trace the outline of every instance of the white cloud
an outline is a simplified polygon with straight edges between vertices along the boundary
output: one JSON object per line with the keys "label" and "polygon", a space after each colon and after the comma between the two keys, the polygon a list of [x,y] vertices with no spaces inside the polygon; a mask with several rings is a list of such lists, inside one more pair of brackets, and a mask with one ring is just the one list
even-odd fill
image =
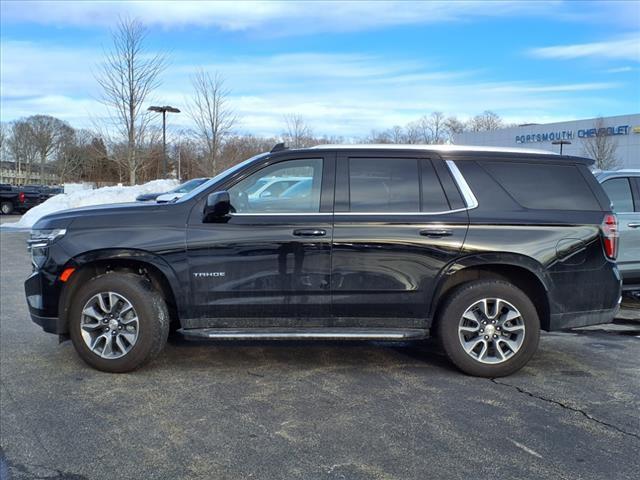
{"label": "white cloud", "polygon": [[613,68],[605,70],[606,73],[614,74],[619,73],[625,73],[635,71],[638,69],[630,66],[622,66],[624,67]]}
{"label": "white cloud", "polygon": [[589,57],[640,62],[640,35],[630,35],[625,37],[607,41],[567,45],[563,45],[535,48],[530,51],[531,55],[541,58],[564,60]]}
{"label": "white cloud", "polygon": [[3,40],[0,44],[0,76],[2,87],[2,96],[10,98],[17,97],[27,97],[35,95],[62,95],[67,94],[88,95],[93,89],[92,83],[93,77],[91,72],[95,65],[96,58],[100,58],[101,51],[75,46],[71,48],[42,43],[19,41]]}
{"label": "white cloud", "polygon": [[[395,124],[403,125],[430,111],[439,110],[465,118],[491,108],[506,117],[532,122],[543,116],[558,116],[567,111],[577,112],[577,104],[604,112],[611,103],[601,92],[619,85],[613,82],[549,83],[514,81],[486,81],[490,72],[459,70],[443,70],[441,66],[429,62],[398,57],[391,60],[373,55],[316,53],[297,53],[268,56],[244,56],[204,66],[209,70],[222,71],[232,92],[231,104],[241,118],[240,131],[266,135],[279,134],[283,127],[283,115],[293,112],[301,114],[317,133],[349,137],[365,135],[372,129],[387,128]],[[2,51],[2,121],[39,113],[51,114],[68,121],[76,127],[92,127],[93,118],[103,115],[104,109],[95,99],[98,93],[91,71],[101,57],[102,51],[37,43],[3,41],[0,47]],[[187,127],[191,124],[185,108],[190,91],[189,76],[197,67],[191,64],[174,63],[163,77],[163,84],[149,101],[166,102],[182,108],[183,114],[169,116],[169,125]],[[187,58],[180,52],[174,52],[176,60]]]}
{"label": "white cloud", "polygon": [[394,26],[428,24],[519,15],[526,16],[537,15],[542,16],[563,15],[562,2],[557,0],[525,1],[507,0],[488,4],[476,1],[433,1],[427,2],[405,1],[344,1],[338,2],[270,1],[189,1],[173,2],[152,0],[144,1],[123,1],[90,2],[86,1],[29,1],[27,9],[24,2],[2,1],[2,14],[4,22],[28,22],[51,25],[71,25],[80,27],[99,26],[111,26],[123,15],[137,17],[146,24],[165,27],[204,26],[236,31],[241,30],[262,29],[270,35],[315,33],[321,31],[359,31],[375,28]]}

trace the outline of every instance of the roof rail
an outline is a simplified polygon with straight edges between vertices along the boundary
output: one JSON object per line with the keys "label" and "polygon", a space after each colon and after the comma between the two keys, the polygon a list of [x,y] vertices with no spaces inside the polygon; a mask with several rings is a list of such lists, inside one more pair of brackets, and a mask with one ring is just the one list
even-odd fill
{"label": "roof rail", "polygon": [[274,145],[275,146],[271,149],[270,153],[274,153],[288,149],[283,141]]}

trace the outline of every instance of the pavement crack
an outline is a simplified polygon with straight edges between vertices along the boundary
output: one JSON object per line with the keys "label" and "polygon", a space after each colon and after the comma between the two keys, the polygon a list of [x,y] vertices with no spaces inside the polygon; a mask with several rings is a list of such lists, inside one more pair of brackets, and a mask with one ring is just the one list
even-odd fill
{"label": "pavement crack", "polygon": [[596,418],[587,412],[581,409],[573,407],[562,402],[545,397],[528,391],[518,386],[499,381],[495,378],[490,378],[490,381],[495,384],[515,389],[520,393],[524,394],[536,399],[559,406],[564,409],[581,414],[587,419],[614,430],[621,434],[635,438],[636,440],[640,440],[640,434],[627,431],[617,426]]}

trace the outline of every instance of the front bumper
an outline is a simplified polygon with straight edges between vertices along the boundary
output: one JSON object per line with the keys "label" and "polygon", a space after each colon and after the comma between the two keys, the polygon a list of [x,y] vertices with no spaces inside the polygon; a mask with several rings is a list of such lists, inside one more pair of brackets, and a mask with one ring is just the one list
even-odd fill
{"label": "front bumper", "polygon": [[60,320],[58,316],[58,289],[54,278],[49,275],[39,271],[34,271],[25,281],[24,285],[26,297],[30,315],[33,322],[42,327],[45,332],[56,334],[65,334],[66,330],[65,325]]}
{"label": "front bumper", "polygon": [[40,316],[30,311],[30,315],[33,322],[40,326],[45,332],[55,334],[64,334],[60,331],[59,318],[57,317],[48,317]]}

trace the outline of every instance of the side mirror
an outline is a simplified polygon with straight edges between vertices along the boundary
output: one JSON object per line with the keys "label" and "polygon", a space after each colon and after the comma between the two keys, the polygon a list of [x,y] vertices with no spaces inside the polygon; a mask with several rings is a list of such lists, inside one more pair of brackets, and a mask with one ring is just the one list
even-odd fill
{"label": "side mirror", "polygon": [[216,220],[227,216],[231,210],[230,197],[228,191],[221,191],[210,194],[207,198],[207,202],[204,209],[203,218],[203,223],[212,222]]}

